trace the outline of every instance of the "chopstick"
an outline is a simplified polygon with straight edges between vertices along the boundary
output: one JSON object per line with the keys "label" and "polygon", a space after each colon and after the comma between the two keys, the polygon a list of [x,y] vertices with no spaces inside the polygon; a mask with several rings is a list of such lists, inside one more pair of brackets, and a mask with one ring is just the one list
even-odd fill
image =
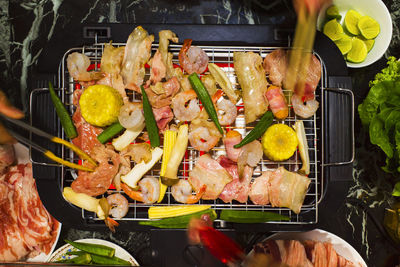
{"label": "chopstick", "polygon": [[[4,116],[0,114],[2,118],[10,122],[35,134],[48,139],[53,142],[61,144],[69,148],[77,154],[81,159],[86,160],[92,164],[92,165],[97,166],[97,162],[90,157],[90,156],[73,144],[68,142],[67,141],[49,134],[22,121],[14,119]],[[9,130],[10,134],[16,138],[20,142],[32,147],[42,153],[47,157],[52,160],[56,162],[71,168],[86,171],[92,172],[94,170],[62,159],[58,157],[52,152],[36,144],[30,140],[24,137],[13,131]]]}
{"label": "chopstick", "polygon": [[[285,77],[285,87],[294,92],[296,88],[299,95],[304,95],[305,79],[311,57],[311,53],[316,33],[316,27],[317,11],[308,11],[305,2],[300,0],[299,7],[298,18],[295,33],[294,42],[289,55],[289,65]],[[299,75],[295,73],[299,71]]]}

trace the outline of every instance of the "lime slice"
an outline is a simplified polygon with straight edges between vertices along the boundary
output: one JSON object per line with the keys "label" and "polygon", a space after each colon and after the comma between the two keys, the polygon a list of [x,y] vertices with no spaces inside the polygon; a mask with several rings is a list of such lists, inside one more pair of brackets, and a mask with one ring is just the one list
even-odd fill
{"label": "lime slice", "polygon": [[357,25],[359,20],[362,16],[357,12],[354,10],[349,10],[346,14],[344,21],[346,29],[352,34],[355,35],[359,35],[360,33],[360,31]]}
{"label": "lime slice", "polygon": [[323,33],[328,36],[331,40],[335,41],[341,39],[343,36],[344,35],[342,26],[335,20],[337,19],[332,19],[325,24],[323,28]]}
{"label": "lime slice", "polygon": [[338,47],[343,55],[347,54],[351,49],[352,47],[352,38],[345,34],[344,34],[342,38],[336,41],[335,42],[335,43]]}
{"label": "lime slice", "polygon": [[380,32],[380,27],[379,23],[375,20],[368,16],[364,16],[360,18],[357,25],[363,37],[364,37],[367,39],[372,39],[376,37]]}
{"label": "lime slice", "polygon": [[351,50],[347,53],[347,60],[350,62],[356,63],[360,63],[364,61],[366,57],[368,52],[366,44],[360,39],[356,37],[353,37],[352,40],[352,46]]}
{"label": "lime slice", "polygon": [[339,13],[338,7],[334,5],[330,6],[330,7],[326,9],[326,16],[327,20],[335,19],[339,20],[341,19],[341,15]]}
{"label": "lime slice", "polygon": [[367,51],[369,52],[372,48],[374,46],[375,40],[373,39],[365,39],[367,40],[363,40],[367,47]]}

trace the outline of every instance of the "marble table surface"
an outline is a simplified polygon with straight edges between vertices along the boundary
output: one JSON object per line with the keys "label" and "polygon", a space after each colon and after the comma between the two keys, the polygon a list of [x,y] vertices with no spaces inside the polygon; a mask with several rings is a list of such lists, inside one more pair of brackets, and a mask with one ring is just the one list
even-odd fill
{"label": "marble table surface", "polygon": [[[109,23],[141,23],[214,24],[277,24],[293,27],[295,20],[295,14],[290,0],[272,0],[268,1],[254,0],[196,0],[190,1],[176,0],[172,1],[154,0],[92,0],[84,1],[72,0],[68,1],[60,0],[0,0],[0,86],[17,106],[27,111],[29,90],[41,85],[34,83],[39,79],[31,79],[40,75],[36,69],[39,57],[46,55],[45,45],[55,38],[62,38],[63,32],[79,27],[84,24]],[[333,233],[348,241],[362,256],[369,266],[383,266],[390,257],[397,253],[373,222],[381,223],[384,209],[393,201],[390,195],[394,178],[384,173],[379,167],[384,159],[383,154],[375,147],[370,144],[368,134],[360,127],[356,127],[356,159],[353,165],[352,180],[337,182],[331,185],[324,200],[319,207],[320,215],[317,227]],[[109,240],[124,247],[143,265],[151,265],[150,232],[120,232],[86,231],[64,226],[62,230],[58,247],[63,244],[63,239],[100,238]],[[364,99],[368,91],[368,81],[372,79],[377,72],[385,66],[387,60],[383,58],[374,64],[362,69],[350,69],[349,73],[353,81],[353,89],[357,105]],[[400,57],[400,0],[384,0],[393,18],[393,40],[384,57],[392,56]],[[250,233],[237,234],[238,241],[245,247],[252,238]],[[267,236],[271,233],[264,233],[259,239]],[[360,126],[358,117],[355,125]]]}

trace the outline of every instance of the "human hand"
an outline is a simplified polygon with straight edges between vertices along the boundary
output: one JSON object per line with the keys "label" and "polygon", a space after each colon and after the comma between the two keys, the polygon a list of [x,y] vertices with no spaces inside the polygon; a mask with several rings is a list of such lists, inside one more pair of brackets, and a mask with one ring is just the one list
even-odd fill
{"label": "human hand", "polygon": [[[20,119],[24,117],[24,113],[10,104],[6,96],[3,91],[0,90],[0,113],[5,116],[15,119]],[[6,144],[15,143],[16,141],[8,132],[4,126],[4,125],[0,123],[0,144]]]}

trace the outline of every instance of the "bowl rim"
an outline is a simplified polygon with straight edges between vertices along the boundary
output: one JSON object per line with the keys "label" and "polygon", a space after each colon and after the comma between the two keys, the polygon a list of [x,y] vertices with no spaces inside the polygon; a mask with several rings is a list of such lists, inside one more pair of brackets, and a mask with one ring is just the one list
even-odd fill
{"label": "bowl rim", "polygon": [[[347,67],[352,68],[360,68],[368,66],[374,63],[383,57],[390,45],[392,39],[393,33],[393,23],[392,18],[388,9],[384,2],[381,0],[376,0],[373,2],[376,2],[382,9],[386,16],[389,20],[390,21],[389,25],[385,25],[385,27],[388,31],[389,37],[388,36],[388,41],[384,43],[384,46],[377,52],[375,57],[370,61],[363,60],[365,61],[358,63],[347,62],[349,61],[345,60]],[[332,3],[323,7],[320,12],[317,19],[317,29],[321,31],[322,33],[323,18],[325,18],[325,11],[330,5],[334,4],[335,0],[333,0]]]}

